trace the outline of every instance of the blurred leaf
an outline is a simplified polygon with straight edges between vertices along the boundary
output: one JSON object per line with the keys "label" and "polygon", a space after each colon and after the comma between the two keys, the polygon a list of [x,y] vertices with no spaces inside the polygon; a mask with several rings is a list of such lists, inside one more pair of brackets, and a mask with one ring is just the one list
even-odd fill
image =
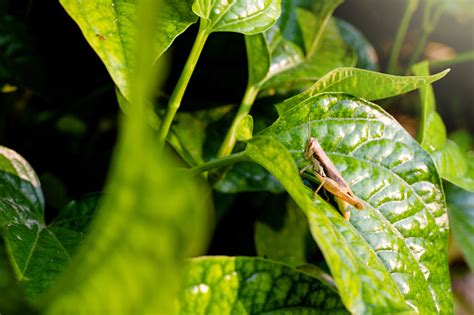
{"label": "blurred leaf", "polygon": [[235,1],[219,0],[212,1],[204,0],[195,0],[192,7],[193,12],[200,17],[205,24],[208,33],[215,32],[236,32],[248,35],[260,33],[266,30],[274,24],[280,15],[281,11],[280,0],[233,0]]}
{"label": "blurred leaf", "polygon": [[443,3],[445,11],[446,11],[461,20],[468,20],[474,18],[474,6],[472,2],[472,0],[438,0]]}
{"label": "blurred leaf", "polygon": [[453,185],[446,185],[446,197],[448,204],[450,225],[452,230],[452,233],[462,252],[471,271],[474,271],[474,193],[464,190]]}
{"label": "blurred leaf", "polygon": [[305,252],[305,245],[306,237],[309,233],[308,222],[303,212],[290,200],[286,206],[286,212],[281,227],[276,227],[266,222],[257,222],[255,228],[255,244],[257,253],[259,256],[283,262],[289,265],[296,266],[306,263]]}
{"label": "blurred leaf", "polygon": [[[474,191],[474,165],[470,172],[467,159],[456,143],[446,138],[446,128],[440,116],[436,111],[436,102],[434,93],[430,83],[425,86],[420,88],[420,101],[422,108],[421,124],[419,130],[419,141],[422,146],[431,153],[441,176],[448,181],[469,191]],[[429,75],[429,63],[426,61],[413,65],[412,69],[415,74],[424,76]]]}
{"label": "blurred leaf", "polygon": [[342,37],[347,44],[356,52],[357,58],[357,63],[354,67],[368,70],[377,71],[379,67],[378,62],[378,58],[375,50],[371,43],[367,40],[361,32],[351,24],[344,20],[335,18],[336,24],[339,31]]}
{"label": "blurred leaf", "polygon": [[[295,97],[289,107],[273,125],[262,133],[277,139],[291,152],[299,168],[308,164],[303,155],[308,136],[307,125],[309,120],[311,127],[311,135],[317,138],[323,148],[358,197],[365,201],[366,209],[362,211],[352,211],[351,223],[363,239],[362,243],[371,249],[356,248],[359,256],[373,251],[381,261],[386,272],[390,273],[408,302],[422,312],[449,312],[452,307],[450,297],[446,293],[450,290],[447,260],[447,241],[448,221],[441,184],[433,160],[409,135],[399,124],[376,105],[360,99],[340,94],[322,94],[300,101]],[[344,301],[347,296],[340,290],[348,284],[335,273],[331,258],[327,257],[327,249],[320,245],[322,241],[312,233],[330,265],[333,276]],[[285,176],[290,178],[289,174],[277,175],[271,170],[303,210],[308,211],[289,188],[290,184],[284,181]],[[265,168],[276,167],[275,163],[283,163],[281,159],[277,160],[273,152],[267,158],[274,163]],[[334,242],[332,247],[341,246]],[[329,216],[333,211],[324,214]]]}
{"label": "blurred leaf", "polygon": [[357,231],[330,206],[320,198],[314,199],[313,192],[304,186],[292,157],[288,150],[279,142],[271,138],[259,136],[252,139],[247,145],[246,153],[248,157],[264,167],[277,177],[293,199],[306,214],[312,235],[322,252],[327,262],[345,307],[352,313],[361,314],[372,314],[394,313],[408,310],[404,300],[394,281],[376,254]]}
{"label": "blurred leaf", "polygon": [[236,138],[238,141],[246,141],[252,138],[253,130],[253,119],[251,115],[246,115],[239,123],[237,127]]}
{"label": "blurred leaf", "polygon": [[[106,192],[86,238],[79,249],[72,263],[44,298],[41,305],[45,313],[52,314],[174,314],[177,310],[177,299],[184,263],[184,258],[201,254],[207,243],[209,213],[212,209],[209,203],[211,195],[206,184],[177,169],[177,163],[165,152],[159,152],[154,132],[147,125],[146,117],[152,93],[164,71],[155,72],[149,65],[155,55],[148,45],[156,27],[156,12],[162,7],[154,0],[141,1],[137,11],[137,27],[140,31],[137,35],[137,41],[133,48],[137,62],[133,71],[134,75],[130,92],[130,112],[124,119],[106,188]],[[163,65],[159,63],[160,71]]]}
{"label": "blurred leaf", "polygon": [[303,100],[308,97],[324,92],[340,92],[362,98],[368,100],[374,100],[387,98],[403,94],[416,89],[443,78],[449,71],[448,70],[429,76],[395,76],[367,70],[352,68],[339,68],[328,73],[320,79],[310,88],[304,92],[282,103],[277,105],[278,112],[281,114],[290,107],[290,105]]}
{"label": "blurred leaf", "polygon": [[16,90],[16,86],[25,87],[37,91],[41,91],[44,87],[44,74],[42,70],[42,64],[32,43],[33,41],[28,32],[26,25],[12,16],[5,15],[0,17],[0,87],[3,92],[10,92]]}
{"label": "blurred leaf", "polygon": [[224,257],[216,256],[198,258],[191,260],[186,274],[184,288],[182,295],[180,314],[335,314],[343,314],[347,313],[336,292],[319,280],[283,264],[259,258],[247,257]]}
{"label": "blurred leaf", "polygon": [[[117,87],[126,99],[130,99],[130,86],[133,75],[130,70],[136,61],[134,53],[134,41],[136,37],[136,0],[103,0],[82,2],[77,0],[61,0],[60,2],[72,19],[77,23],[86,39],[105,65]],[[162,0],[160,10],[156,16],[156,36],[149,46],[153,51],[153,56],[157,59],[167,50],[177,36],[186,30],[197,18],[191,10],[191,0],[178,1],[170,0]]]}
{"label": "blurred leaf", "polygon": [[[418,139],[421,145],[430,152],[433,152],[442,148],[446,142],[446,128],[440,116],[436,111],[436,102],[433,90],[431,85],[428,83],[424,86],[420,87],[420,98],[422,110],[421,122],[419,132]],[[424,76],[429,75],[429,65],[428,61],[424,61],[413,66],[412,69],[415,75]]]}
{"label": "blurred leaf", "polygon": [[87,124],[77,117],[76,117],[72,115],[65,115],[58,119],[56,123],[56,127],[60,132],[78,136],[84,135],[87,131]]}

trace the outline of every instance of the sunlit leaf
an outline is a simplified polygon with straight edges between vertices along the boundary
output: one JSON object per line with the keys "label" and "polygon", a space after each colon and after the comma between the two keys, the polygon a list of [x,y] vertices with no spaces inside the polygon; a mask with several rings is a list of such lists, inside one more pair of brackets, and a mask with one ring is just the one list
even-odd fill
{"label": "sunlit leaf", "polygon": [[280,15],[281,11],[280,0],[230,0],[232,1],[222,0],[211,1],[205,0],[195,0],[192,7],[194,13],[200,17],[204,22],[206,26],[207,32],[236,32],[251,35],[263,32],[274,24]]}
{"label": "sunlit leaf", "polygon": [[[134,41],[137,35],[136,14],[136,1],[114,0],[84,1],[74,0],[61,0],[60,2],[69,15],[77,23],[86,39],[105,65],[114,82],[126,99],[130,99],[130,86],[133,75],[130,70],[136,61],[134,53]],[[149,48],[153,49],[154,58],[159,58],[167,50],[174,40],[178,36],[197,20],[191,9],[192,0],[183,0],[179,1],[169,0],[161,0],[161,10],[156,14],[157,24],[157,31],[153,42],[149,44]]]}
{"label": "sunlit leaf", "polygon": [[[365,201],[366,210],[360,211],[352,211],[351,223],[364,239],[364,243],[374,250],[387,272],[391,274],[408,303],[421,312],[444,311],[449,312],[452,306],[449,296],[445,293],[450,290],[447,261],[447,236],[448,224],[446,207],[439,177],[432,159],[405,131],[398,123],[377,106],[360,99],[338,94],[322,94],[299,101],[294,97],[294,102],[281,116],[274,125],[265,130],[263,134],[278,139],[292,154],[300,168],[307,165],[303,153],[309,135],[316,138],[359,198]],[[279,174],[278,178],[302,209],[306,208],[298,202],[282,178],[289,175]],[[345,286],[331,268],[338,290]],[[308,122],[311,127],[311,135],[307,131]],[[277,167],[273,163],[267,167]]]}
{"label": "sunlit leaf", "polygon": [[320,198],[314,198],[313,193],[304,185],[291,155],[287,149],[278,141],[268,137],[259,136],[249,141],[245,152],[249,158],[264,167],[280,180],[282,184],[290,195],[307,216],[312,235],[322,252],[327,262],[343,302],[346,307],[350,312],[359,314],[397,312],[407,310],[404,300],[396,284],[376,254],[357,231],[346,221],[340,216],[338,212]]}
{"label": "sunlit leaf", "polygon": [[250,257],[216,257],[204,257],[191,260],[186,275],[181,301],[180,314],[347,314],[336,292],[319,280],[288,266],[274,261]]}
{"label": "sunlit leaf", "polygon": [[282,103],[277,106],[279,113],[283,113],[287,109],[294,103],[303,100],[308,97],[324,92],[339,92],[370,100],[382,99],[403,94],[419,88],[436,81],[445,76],[450,71],[448,70],[429,76],[395,76],[367,70],[352,68],[339,68],[328,73],[316,82],[311,88],[289,100]]}

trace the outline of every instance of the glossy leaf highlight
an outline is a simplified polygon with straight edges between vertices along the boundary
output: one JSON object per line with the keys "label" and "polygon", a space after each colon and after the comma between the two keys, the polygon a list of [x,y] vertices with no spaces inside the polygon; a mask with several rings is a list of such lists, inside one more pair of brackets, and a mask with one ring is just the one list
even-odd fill
{"label": "glossy leaf highlight", "polygon": [[[277,139],[289,150],[300,168],[308,164],[304,159],[303,154],[308,136],[316,137],[325,151],[358,197],[365,201],[366,210],[360,211],[352,210],[351,222],[363,238],[366,245],[371,247],[397,284],[408,303],[421,312],[445,311],[449,313],[452,307],[448,293],[450,289],[447,265],[447,241],[448,221],[443,192],[436,168],[430,155],[419,146],[397,122],[376,105],[360,99],[340,94],[321,94],[299,102],[297,98],[272,126],[265,130],[263,134]],[[311,127],[310,136],[307,130],[308,121]]]}
{"label": "glossy leaf highlight", "polygon": [[180,314],[319,314],[347,314],[336,292],[317,279],[283,264],[269,260],[251,257],[226,257],[216,256],[196,258],[190,261],[186,274],[182,296]]}

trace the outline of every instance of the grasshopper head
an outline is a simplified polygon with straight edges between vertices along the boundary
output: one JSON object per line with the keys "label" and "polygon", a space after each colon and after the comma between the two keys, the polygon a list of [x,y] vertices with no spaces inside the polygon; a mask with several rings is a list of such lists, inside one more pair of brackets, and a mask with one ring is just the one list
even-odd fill
{"label": "grasshopper head", "polygon": [[315,148],[320,145],[319,144],[315,138],[309,138],[306,145],[305,150],[304,156],[306,160],[311,160],[315,151]]}

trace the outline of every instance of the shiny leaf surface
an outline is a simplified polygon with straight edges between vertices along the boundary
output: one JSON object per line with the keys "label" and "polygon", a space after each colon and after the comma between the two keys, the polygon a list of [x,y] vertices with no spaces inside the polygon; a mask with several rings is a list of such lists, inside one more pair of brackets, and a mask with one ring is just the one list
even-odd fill
{"label": "shiny leaf surface", "polygon": [[[69,15],[79,26],[85,38],[103,62],[116,85],[126,99],[130,99],[130,88],[132,76],[131,69],[136,60],[133,52],[135,39],[137,35],[136,28],[136,1],[114,0],[83,1],[75,0],[61,0],[60,2]],[[157,30],[154,40],[150,44],[155,58],[159,58],[169,47],[177,36],[186,30],[197,18],[191,10],[191,0],[161,0],[161,9],[156,17],[158,22],[156,26]]]}
{"label": "shiny leaf surface", "polygon": [[[420,147],[397,122],[376,105],[360,99],[338,94],[321,94],[298,102],[297,98],[273,125],[262,133],[279,140],[291,152],[300,169],[307,165],[303,153],[308,136],[316,138],[356,195],[364,201],[366,209],[362,211],[352,211],[351,223],[364,239],[364,243],[372,249],[397,284],[408,303],[422,313],[435,311],[450,312],[452,306],[448,293],[450,289],[447,265],[447,243],[448,221],[441,184],[433,161],[429,154]],[[307,130],[308,122],[312,128],[309,136]],[[337,276],[333,275],[337,284]]]}
{"label": "shiny leaf surface", "polygon": [[58,275],[70,262],[71,254],[82,238],[82,233],[65,222],[77,220],[81,221],[84,228],[88,223],[89,217],[82,217],[80,213],[76,213],[66,210],[61,212],[59,220],[51,225],[46,226],[44,220],[44,202],[40,184],[34,171],[28,163],[17,153],[4,147],[0,147],[0,225],[3,229],[2,233],[9,256],[10,261],[15,271],[17,278],[22,284],[29,299],[33,300],[52,284]]}
{"label": "shiny leaf surface", "polygon": [[247,144],[246,153],[249,158],[266,168],[270,172],[279,180],[296,203],[306,214],[309,224],[311,233],[326,259],[342,300],[347,309],[352,313],[361,314],[377,314],[403,311],[407,310],[407,306],[395,282],[369,245],[357,231],[333,208],[320,198],[314,198],[313,192],[304,185],[291,155],[285,146],[273,138],[260,136],[254,138]]}
{"label": "shiny leaf surface", "polygon": [[192,7],[193,12],[203,20],[206,26],[207,32],[236,32],[248,35],[260,33],[266,30],[274,24],[280,15],[281,11],[280,0],[230,0],[232,1],[222,0],[211,1],[205,0],[195,0]]}
{"label": "shiny leaf surface", "polygon": [[247,257],[224,257],[217,256],[197,258],[190,261],[185,278],[184,289],[182,294],[180,314],[334,314],[347,314],[336,292],[317,279],[283,264],[259,258]]}

